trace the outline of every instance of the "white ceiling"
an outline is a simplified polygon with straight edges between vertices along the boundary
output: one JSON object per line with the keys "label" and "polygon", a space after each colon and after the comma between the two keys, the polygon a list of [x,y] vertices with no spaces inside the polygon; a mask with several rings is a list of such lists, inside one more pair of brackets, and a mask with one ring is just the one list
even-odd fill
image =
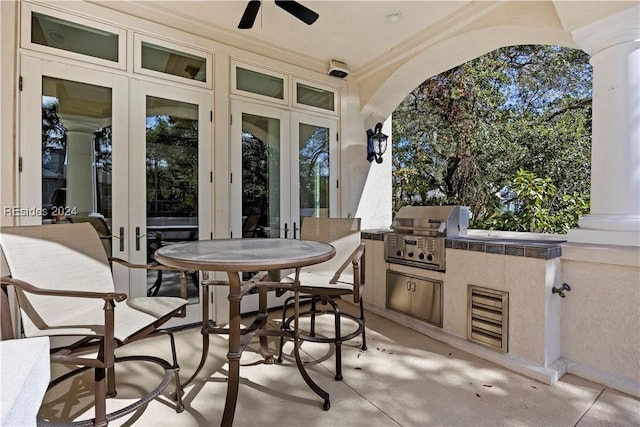
{"label": "white ceiling", "polygon": [[[319,14],[319,19],[309,27],[276,5],[274,0],[263,0],[254,27],[245,31],[237,28],[248,0],[85,0],[126,14],[168,26],[226,45],[323,73],[327,72],[330,59],[345,62],[350,73],[347,79],[359,82],[362,107],[371,115],[386,117],[406,93],[426,78],[501,46],[531,43],[557,44],[576,47],[571,34],[571,30],[635,5],[636,1],[535,0],[531,1],[509,0],[451,0],[445,1],[423,0],[404,1],[384,0],[302,0],[298,1]],[[384,18],[390,14],[400,14],[402,19],[390,23]]]}
{"label": "white ceiling", "polygon": [[[332,58],[346,63],[351,72],[362,70],[376,63],[377,58],[388,53],[417,35],[468,5],[470,1],[355,1],[301,0],[300,3],[318,13],[320,18],[310,27],[275,5],[274,0],[263,0],[257,19],[252,29],[239,30],[237,26],[247,4],[245,0],[223,1],[130,1],[96,0],[94,2],[109,8],[161,23],[243,49],[260,53],[271,52],[271,56],[296,57],[296,63],[312,68],[325,71]],[[401,13],[401,19],[396,22],[386,22],[385,15]]]}

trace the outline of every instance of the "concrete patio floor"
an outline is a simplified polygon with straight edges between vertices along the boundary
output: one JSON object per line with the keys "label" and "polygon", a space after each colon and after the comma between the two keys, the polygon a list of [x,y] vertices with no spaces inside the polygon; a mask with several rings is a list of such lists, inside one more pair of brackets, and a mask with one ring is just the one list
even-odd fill
{"label": "concrete patio floor", "polygon": [[[291,354],[292,344],[285,345],[285,361],[281,364],[263,365],[257,341],[251,344],[241,359],[241,381],[234,425],[239,426],[517,426],[640,426],[640,400],[590,381],[568,374],[552,387],[515,373],[367,312],[367,351],[359,350],[360,336],[343,345],[343,382],[335,381],[333,377],[335,366],[333,350],[327,345],[305,342],[302,347],[308,372],[317,383],[331,394],[331,410],[322,411],[322,400],[307,387],[297,370]],[[198,378],[185,389],[185,411],[179,414],[174,411],[174,405],[169,397],[173,384],[161,396],[136,413],[114,420],[111,426],[218,426],[222,417],[226,390],[226,336],[212,336],[208,360]],[[41,413],[53,421],[90,418],[92,413],[91,373],[84,373],[50,390],[45,397]],[[126,362],[117,366],[118,396],[109,400],[109,410],[126,406],[159,381],[161,374],[157,367],[139,362]],[[190,377],[198,363],[201,351],[201,336],[198,328],[189,328],[176,333],[182,379]],[[124,346],[118,355],[150,353],[168,357],[169,347],[167,339],[155,338]],[[275,312],[271,321],[275,328],[280,324]],[[269,344],[275,350],[277,343],[274,338]],[[343,304],[346,311],[354,308],[349,304]]]}

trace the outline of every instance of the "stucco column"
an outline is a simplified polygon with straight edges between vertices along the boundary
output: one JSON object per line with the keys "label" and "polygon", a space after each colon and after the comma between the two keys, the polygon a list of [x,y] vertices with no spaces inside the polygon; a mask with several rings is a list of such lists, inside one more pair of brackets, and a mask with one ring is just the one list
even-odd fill
{"label": "stucco column", "polygon": [[85,214],[93,211],[94,201],[93,187],[94,179],[93,172],[93,151],[92,147],[94,135],[96,128],[93,124],[73,123],[68,128],[66,133],[67,137],[67,205],[70,209],[75,209],[76,212]]}
{"label": "stucco column", "polygon": [[640,7],[637,5],[572,32],[573,40],[591,56],[590,62],[593,69],[592,155],[591,178],[591,212],[579,221],[579,229],[569,230],[568,242],[640,246],[640,24]]}

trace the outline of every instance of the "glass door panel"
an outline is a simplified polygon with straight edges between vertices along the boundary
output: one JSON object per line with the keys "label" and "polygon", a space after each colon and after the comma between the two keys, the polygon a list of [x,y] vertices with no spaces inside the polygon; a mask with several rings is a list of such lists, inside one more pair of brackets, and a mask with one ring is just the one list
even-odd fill
{"label": "glass door panel", "polygon": [[281,167],[280,152],[280,119],[266,117],[242,112],[242,238],[254,237],[275,238],[280,237],[281,223],[280,194],[280,175]]}
{"label": "glass door panel", "polygon": [[[146,221],[147,262],[155,262],[153,257],[155,250],[162,246],[178,242],[198,239],[198,179],[197,168],[193,166],[198,164],[198,105],[150,96],[146,96]],[[199,286],[197,274],[188,277],[187,295],[180,295],[179,273],[175,272],[149,271],[147,275],[147,295],[152,296],[185,296],[191,303],[197,303]]]}
{"label": "glass door panel", "polygon": [[329,158],[329,129],[325,127],[299,123],[299,175],[300,219],[307,217],[329,217],[329,209],[330,205],[329,194],[330,163]]}
{"label": "glass door panel", "polygon": [[294,112],[292,116],[291,132],[293,141],[297,141],[297,150],[291,153],[291,175],[297,177],[297,181],[292,183],[292,218],[297,229],[305,217],[334,217],[338,215],[337,178],[338,163],[337,148],[337,120]]}
{"label": "glass door panel", "polygon": [[245,237],[280,238],[291,237],[290,196],[288,189],[291,175],[289,167],[289,113],[282,109],[234,100],[232,104],[232,142],[230,147],[231,165],[231,237]]}
{"label": "glass door panel", "polygon": [[99,86],[52,77],[44,76],[42,82],[42,222],[91,222],[96,224],[103,223],[98,228],[105,233],[104,238],[110,236],[109,228],[112,223],[111,177],[112,169],[112,119],[111,114],[112,88]]}

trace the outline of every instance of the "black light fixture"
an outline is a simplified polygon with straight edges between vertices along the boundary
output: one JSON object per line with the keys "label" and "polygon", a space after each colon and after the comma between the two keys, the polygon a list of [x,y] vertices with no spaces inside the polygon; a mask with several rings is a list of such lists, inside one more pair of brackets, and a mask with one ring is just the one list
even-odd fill
{"label": "black light fixture", "polygon": [[378,122],[375,126],[375,130],[367,129],[367,159],[370,163],[375,159],[376,163],[381,164],[383,161],[382,155],[386,152],[387,148],[387,144],[388,136],[382,132],[382,123]]}

